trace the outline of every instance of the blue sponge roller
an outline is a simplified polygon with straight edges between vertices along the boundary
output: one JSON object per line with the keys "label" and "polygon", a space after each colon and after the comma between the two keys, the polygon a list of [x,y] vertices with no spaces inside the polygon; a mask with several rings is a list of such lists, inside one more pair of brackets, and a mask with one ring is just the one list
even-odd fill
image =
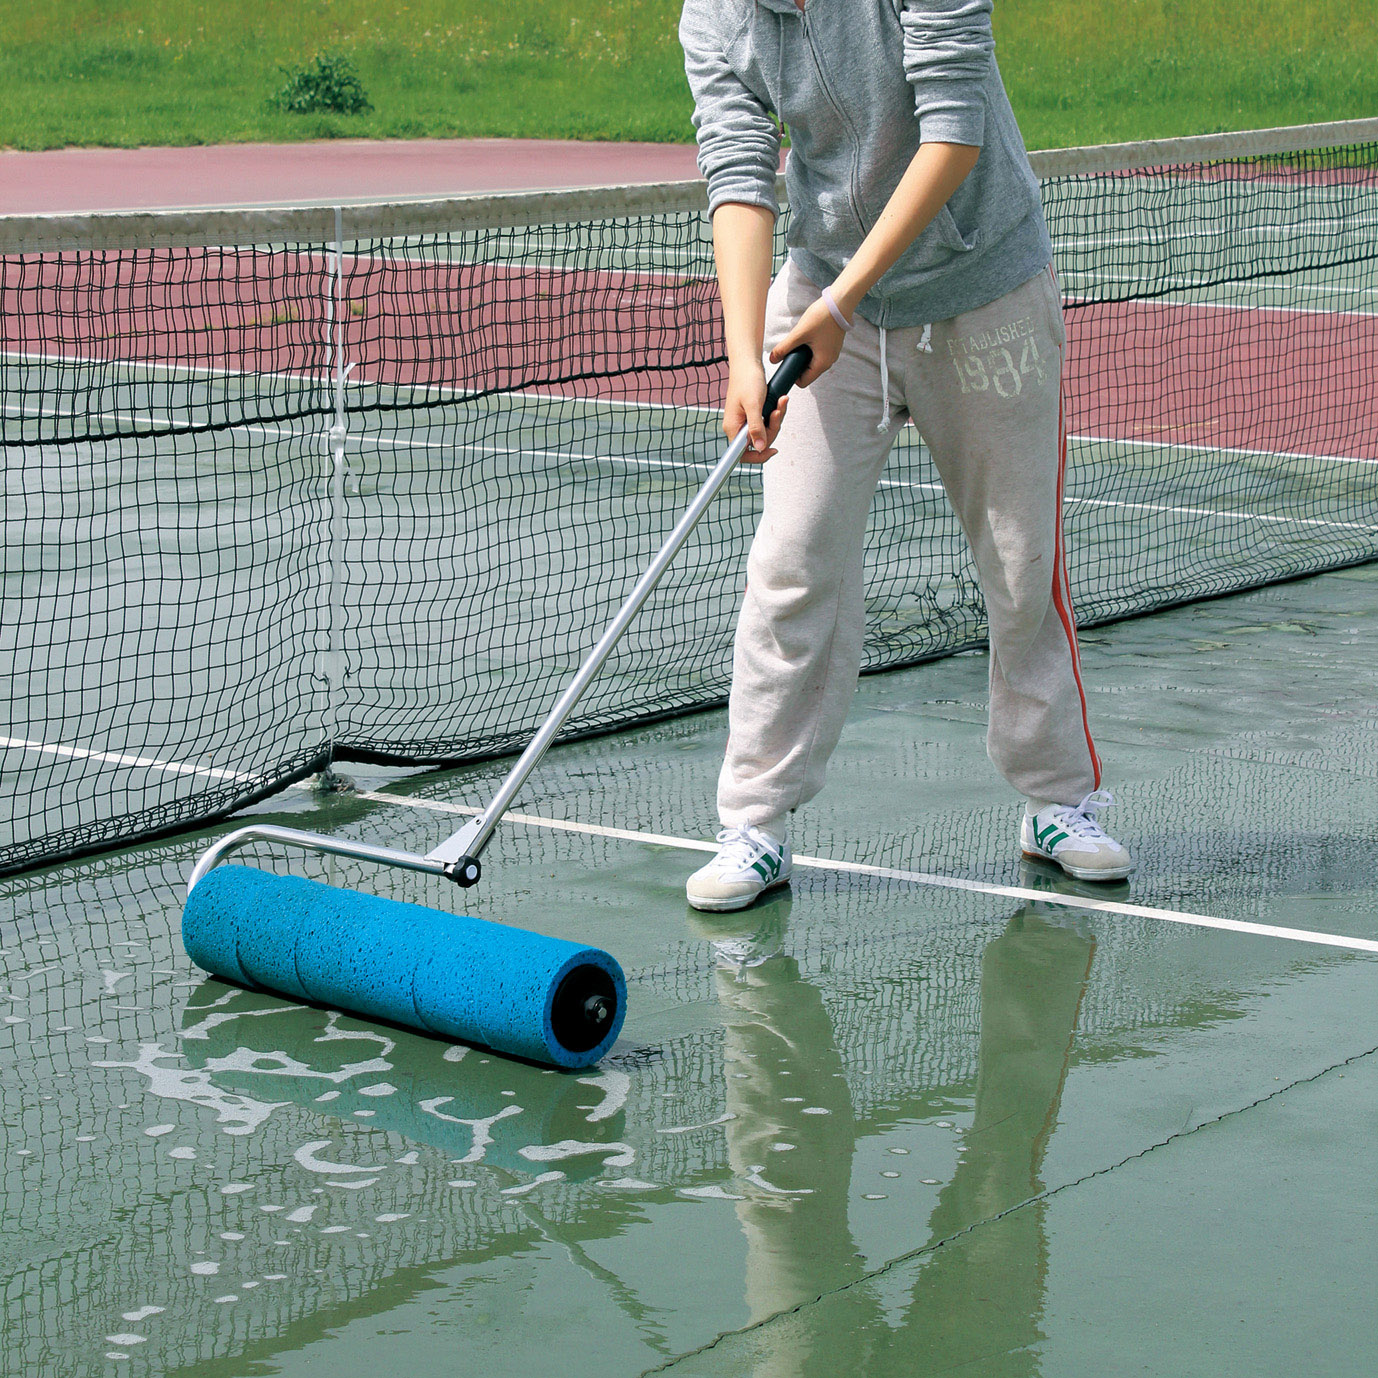
{"label": "blue sponge roller", "polygon": [[202,968],[242,985],[385,1020],[553,1066],[577,1069],[595,1064],[615,1041],[625,1015],[626,987],[620,965],[604,951],[491,922],[237,865],[223,865],[208,872],[190,891],[183,911],[182,934],[186,953]]}

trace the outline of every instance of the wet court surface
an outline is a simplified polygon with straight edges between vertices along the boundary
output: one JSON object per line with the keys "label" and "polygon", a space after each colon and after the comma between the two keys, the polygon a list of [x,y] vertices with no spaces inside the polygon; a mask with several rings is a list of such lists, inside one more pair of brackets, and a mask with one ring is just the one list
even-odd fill
{"label": "wet court surface", "polygon": [[[709,712],[556,750],[516,806],[544,823],[504,823],[475,892],[323,858],[255,858],[333,882],[602,944],[628,970],[630,1013],[619,1045],[596,1073],[562,1075],[337,1014],[242,992],[195,971],[175,936],[185,873],[216,830],[4,880],[0,1040],[4,1374],[583,1374],[1134,1375],[1366,1374],[1378,1365],[1373,1298],[1378,1054],[1378,930],[1378,567],[1368,566],[1093,630],[1083,640],[1093,722],[1119,804],[1105,820],[1141,857],[1129,885],[1081,887],[1015,854],[1018,808],[983,756],[986,657],[975,653],[864,680],[826,792],[797,822],[796,850],[826,863],[799,868],[790,890],[734,919],[689,914],[681,883],[703,855],[673,841],[709,839],[724,716]],[[362,792],[319,801],[297,789],[257,807],[253,815],[424,851],[459,825],[449,808],[484,804],[507,762],[427,775],[349,767]],[[1354,948],[1170,921],[1181,912],[1355,940]],[[962,890],[893,877],[888,869],[975,881]],[[551,827],[548,821],[661,836],[661,843]]]}

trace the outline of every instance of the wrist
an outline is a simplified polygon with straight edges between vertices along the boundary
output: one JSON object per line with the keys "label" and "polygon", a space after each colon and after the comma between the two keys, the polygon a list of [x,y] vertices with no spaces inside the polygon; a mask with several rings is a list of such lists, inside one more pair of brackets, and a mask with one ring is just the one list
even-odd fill
{"label": "wrist", "polygon": [[763,371],[764,342],[760,342],[753,347],[745,346],[735,348],[729,347],[727,351],[727,360],[730,373],[745,370]]}
{"label": "wrist", "polygon": [[831,288],[825,286],[820,293],[820,298],[827,309],[834,323],[845,333],[849,332],[853,327],[854,321],[851,315],[836,298]]}
{"label": "wrist", "polygon": [[849,321],[855,321],[856,313],[861,300],[866,294],[866,290],[848,281],[848,275],[844,272],[830,287],[831,294],[839,309]]}

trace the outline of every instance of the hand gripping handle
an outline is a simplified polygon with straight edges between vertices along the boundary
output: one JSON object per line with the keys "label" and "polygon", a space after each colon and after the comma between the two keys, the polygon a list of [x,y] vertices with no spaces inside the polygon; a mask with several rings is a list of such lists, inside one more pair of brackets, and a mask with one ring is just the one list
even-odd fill
{"label": "hand gripping handle", "polygon": [[780,402],[812,363],[812,351],[807,345],[801,345],[789,353],[780,364],[769,381],[762,415],[767,423]]}

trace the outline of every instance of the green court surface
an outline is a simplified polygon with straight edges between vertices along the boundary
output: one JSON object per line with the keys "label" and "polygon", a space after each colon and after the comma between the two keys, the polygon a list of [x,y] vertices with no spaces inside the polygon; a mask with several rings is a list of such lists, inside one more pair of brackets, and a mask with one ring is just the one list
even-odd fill
{"label": "green court surface", "polygon": [[[0,626],[0,653],[17,665],[0,750],[0,841],[81,830],[97,800],[108,815],[177,808],[192,782],[251,781],[288,746],[324,741],[331,705],[321,680],[305,683],[300,664],[330,616],[331,585],[321,575],[331,521],[317,418],[236,427],[261,448],[254,464],[233,444],[216,454],[188,452],[184,436],[152,439],[139,463],[124,462],[120,442],[45,447],[0,474],[0,492],[14,513],[9,561],[16,615]],[[339,735],[394,751],[448,755],[526,740],[666,533],[665,514],[683,510],[721,451],[715,413],[681,407],[624,408],[583,398],[511,396],[435,406],[399,435],[389,413],[364,414],[349,441],[344,587],[351,700],[340,712]],[[1076,604],[1087,623],[1309,566],[1323,540],[1343,559],[1372,549],[1372,459],[1258,452],[1224,434],[1189,444],[1089,435],[1073,438],[1064,518]],[[723,697],[730,677],[730,630],[759,503],[759,470],[738,469],[578,710],[585,725]],[[868,665],[932,655],[985,637],[984,619],[965,545],[925,446],[906,426],[873,503],[868,552]],[[203,405],[210,386],[233,411],[237,386],[191,377],[177,382],[124,367],[110,369],[109,410],[77,419],[153,418],[175,405]],[[90,744],[79,769],[54,769],[74,744]]]}
{"label": "green court surface", "polygon": [[[1069,1378],[1372,1374],[1378,1366],[1373,1139],[1378,1117],[1378,566],[1368,565],[1094,629],[1083,640],[1093,722],[1119,803],[1106,820],[1140,855],[1139,874],[1118,887],[1081,886],[1015,853],[1018,806],[983,756],[986,658],[982,651],[864,679],[825,794],[798,818],[792,887],[735,919],[691,914],[681,888],[715,825],[711,798],[726,722],[715,710],[555,749],[491,844],[477,890],[326,858],[254,854],[260,864],[605,945],[628,970],[629,1018],[614,1052],[595,1073],[558,1074],[353,1018],[239,991],[194,970],[176,938],[184,879],[196,855],[223,827],[2,880],[0,1117],[4,1130],[0,1257],[4,1375],[532,1375],[974,1375]],[[352,766],[357,792],[323,799],[295,788],[251,810],[252,815],[425,852],[491,795],[506,761],[437,774]]]}

